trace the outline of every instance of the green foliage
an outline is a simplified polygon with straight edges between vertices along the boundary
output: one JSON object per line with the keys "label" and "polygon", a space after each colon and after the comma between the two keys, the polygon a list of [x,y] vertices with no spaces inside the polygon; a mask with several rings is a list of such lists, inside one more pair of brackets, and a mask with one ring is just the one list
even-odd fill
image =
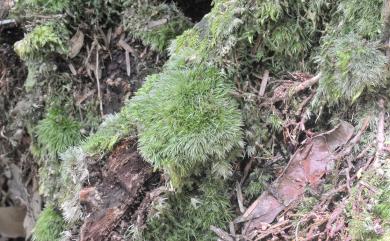
{"label": "green foliage", "polygon": [[[329,17],[333,10],[332,0],[312,1],[271,0],[250,2],[246,1],[232,1],[220,0],[214,2],[214,7],[195,27],[177,38],[170,47],[171,56],[178,55],[192,59],[196,58],[199,62],[206,61],[220,64],[223,58],[232,58],[233,48],[235,58],[239,62],[234,64],[228,64],[227,68],[235,74],[239,67],[248,66],[258,61],[276,72],[297,68],[302,69],[307,67],[305,62],[309,57],[321,31],[324,26],[324,21]],[[224,61],[224,66],[229,62]]]}
{"label": "green foliage", "polygon": [[268,174],[259,168],[257,168],[249,175],[248,179],[248,183],[249,182],[247,186],[243,188],[244,193],[246,197],[246,199],[251,200],[254,198],[258,197],[261,193],[267,189],[267,184],[270,180],[272,176]]}
{"label": "green foliage", "polygon": [[385,69],[387,59],[380,50],[379,40],[382,27],[382,14],[383,0],[344,0],[339,3],[330,23],[329,23],[325,34],[322,38],[319,54],[316,58],[319,67],[323,74],[320,80],[320,85],[314,106],[316,107],[325,104],[333,105],[341,103],[350,103],[355,101],[362,95],[364,91],[372,89],[377,86],[384,84],[386,78]]}
{"label": "green foliage", "polygon": [[215,234],[210,230],[210,226],[213,225],[221,228],[225,228],[227,223],[232,219],[232,211],[230,205],[227,186],[220,180],[205,180],[205,183],[201,185],[197,195],[186,193],[174,194],[170,194],[166,204],[157,213],[154,217],[149,217],[146,228],[143,233],[143,240],[152,241],[164,240],[165,241],[188,241],[192,240],[203,241],[207,241],[216,239]]}
{"label": "green foliage", "polygon": [[53,107],[48,110],[45,118],[40,121],[39,122],[36,128],[36,133],[39,144],[46,150],[49,155],[54,156],[64,151],[69,147],[78,144],[81,140],[80,126],[79,122],[75,120],[71,117],[66,114],[64,110],[62,110],[57,107]]}
{"label": "green foliage", "polygon": [[227,154],[240,144],[241,138],[241,116],[236,103],[229,95],[232,86],[226,84],[223,77],[215,68],[200,66],[196,67],[168,70],[158,75],[154,75],[146,81],[153,81],[153,87],[147,84],[147,90],[141,89],[129,105],[138,126],[139,136],[139,150],[143,157],[157,168],[161,168],[169,174],[173,185],[177,187],[182,184],[182,179],[206,170],[214,163],[223,162],[228,162]]}
{"label": "green foliage", "polygon": [[36,27],[28,34],[21,40],[15,43],[15,50],[21,59],[26,60],[42,60],[46,56],[51,53],[67,54],[67,43],[69,35],[65,27],[62,24],[50,22]]}
{"label": "green foliage", "polygon": [[384,220],[390,222],[390,192],[389,187],[382,187],[382,192],[379,198],[379,200],[375,207],[374,208],[374,213],[380,217]]}
{"label": "green foliage", "polygon": [[61,236],[62,231],[63,232],[65,225],[65,223],[62,217],[52,206],[48,206],[40,214],[33,231],[33,240],[38,241],[56,241],[60,240]]}
{"label": "green foliage", "polygon": [[359,33],[362,37],[370,39],[377,39],[381,31],[383,20],[381,15],[383,6],[383,0],[342,0],[338,6],[337,13],[340,17],[340,19],[334,18],[336,19],[334,24],[339,26],[338,30],[341,30],[341,32],[346,34],[352,32]]}
{"label": "green foliage", "polygon": [[[206,15],[200,22],[196,24],[194,28],[186,32],[175,40],[170,47],[170,52],[172,56],[177,55],[184,57],[189,58],[193,61],[209,61],[216,62],[220,61],[222,57],[229,53],[236,44],[238,40],[236,33],[244,21],[239,17],[246,9],[242,7],[245,5],[244,1],[232,1],[220,0],[218,1],[214,1],[214,6],[209,14]],[[189,51],[193,54],[188,55]]]}
{"label": "green foliage", "polygon": [[107,117],[105,121],[101,124],[96,133],[87,138],[85,142],[82,145],[83,150],[90,154],[104,153],[111,150],[118,141],[123,137],[127,135],[133,134],[135,129],[126,111],[124,108],[121,113]]}
{"label": "green foliage", "polygon": [[[354,240],[386,240],[387,234],[390,230],[390,211],[389,213],[390,205],[390,171],[388,159],[383,161],[383,164],[374,170],[370,170],[362,177],[362,181],[368,184],[372,188],[368,189],[359,185],[352,190],[351,200],[348,209],[350,213],[349,232],[353,239]],[[384,230],[383,234],[380,230]]]}
{"label": "green foliage", "polygon": [[356,217],[349,221],[349,232],[352,237],[353,240],[359,240],[363,241],[370,240],[378,240],[379,236],[375,234],[374,225],[374,220],[372,220],[370,215],[366,213],[362,214],[360,214],[360,219],[356,218]]}
{"label": "green foliage", "polygon": [[69,5],[71,1],[67,0],[19,0],[17,1],[16,2],[16,6],[14,10],[16,12],[20,12],[28,10],[31,11],[49,14],[52,13],[60,13],[64,11]]}
{"label": "green foliage", "polygon": [[132,1],[128,3],[127,9],[124,14],[123,25],[124,23],[125,28],[129,33],[137,38],[141,39],[144,44],[151,46],[154,50],[163,51],[168,45],[170,40],[174,39],[178,35],[191,26],[190,20],[183,15],[176,7],[174,4],[154,4],[147,1]]}
{"label": "green foliage", "polygon": [[352,33],[344,36],[337,36],[331,35],[323,38],[321,52],[318,58],[318,63],[322,72],[317,98],[322,101],[332,104],[336,104],[340,101],[354,102],[363,92],[363,91],[383,84],[386,78],[385,69],[387,61],[385,55],[380,51],[378,42],[369,42],[358,35]]}

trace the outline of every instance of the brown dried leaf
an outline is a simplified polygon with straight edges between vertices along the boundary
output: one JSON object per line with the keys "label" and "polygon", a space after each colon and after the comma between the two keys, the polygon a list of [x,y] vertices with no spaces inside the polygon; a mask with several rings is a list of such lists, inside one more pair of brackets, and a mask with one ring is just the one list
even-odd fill
{"label": "brown dried leaf", "polygon": [[261,228],[264,223],[269,223],[273,222],[277,215],[292,203],[298,201],[304,192],[306,185],[316,189],[320,183],[321,178],[331,169],[335,157],[334,153],[336,149],[346,144],[351,139],[354,129],[352,125],[346,122],[341,122],[338,126],[330,131],[320,134],[306,141],[304,145],[293,155],[289,163],[284,171],[275,181],[268,190],[263,193],[247,210],[236,222],[246,222],[244,229],[243,234],[249,234],[253,231]]}
{"label": "brown dried leaf", "polygon": [[84,44],[84,34],[79,29],[72,38],[71,37],[70,44],[71,48],[69,53],[69,57],[72,58],[76,57],[79,53]]}

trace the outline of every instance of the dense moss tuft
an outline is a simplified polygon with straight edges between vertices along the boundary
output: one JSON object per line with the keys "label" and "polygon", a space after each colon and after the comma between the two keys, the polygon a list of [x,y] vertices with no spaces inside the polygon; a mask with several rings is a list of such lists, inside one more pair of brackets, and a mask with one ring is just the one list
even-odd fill
{"label": "dense moss tuft", "polygon": [[55,241],[60,240],[61,236],[61,233],[64,231],[65,223],[62,217],[52,206],[47,206],[41,213],[34,228],[33,233],[33,240],[38,241]]}
{"label": "dense moss tuft", "polygon": [[148,91],[142,90],[133,100],[130,105],[135,120],[139,128],[139,149],[144,158],[152,163],[157,167],[163,169],[169,173],[175,186],[180,186],[181,179],[200,172],[219,160],[230,162],[227,158],[228,153],[238,146],[242,138],[241,127],[241,115],[234,100],[228,95],[232,89],[216,68],[200,66],[192,68],[189,67],[175,70],[168,70],[163,73],[149,77],[148,81],[154,82],[152,88],[146,85]]}
{"label": "dense moss tuft", "polygon": [[54,156],[64,151],[68,148],[74,145],[77,145],[81,140],[80,126],[79,122],[68,116],[64,112],[64,111],[58,108],[50,108],[45,118],[40,121],[39,122],[36,128],[36,131],[38,142],[50,155]]}
{"label": "dense moss tuft", "polygon": [[385,68],[387,61],[386,57],[379,49],[379,42],[370,42],[362,38],[357,34],[352,33],[339,37],[332,36],[324,37],[320,56],[318,58],[318,63],[322,72],[322,76],[317,96],[318,99],[329,104],[335,104],[341,101],[354,102],[364,91],[373,87],[379,86],[384,84],[386,77],[385,72]]}

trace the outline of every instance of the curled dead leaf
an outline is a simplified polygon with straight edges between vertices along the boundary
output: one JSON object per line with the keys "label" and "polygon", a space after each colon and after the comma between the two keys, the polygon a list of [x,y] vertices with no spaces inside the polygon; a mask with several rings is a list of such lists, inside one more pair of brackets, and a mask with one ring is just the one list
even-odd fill
{"label": "curled dead leaf", "polygon": [[70,40],[70,51],[68,56],[71,58],[72,58],[76,57],[79,53],[84,44],[84,34],[79,29]]}

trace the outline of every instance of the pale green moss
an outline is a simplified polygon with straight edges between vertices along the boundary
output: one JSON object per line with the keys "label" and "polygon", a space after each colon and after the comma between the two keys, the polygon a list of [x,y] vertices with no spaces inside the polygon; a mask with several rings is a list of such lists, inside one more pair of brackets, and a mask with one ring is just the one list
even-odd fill
{"label": "pale green moss", "polygon": [[353,33],[339,37],[332,35],[325,37],[322,41],[322,47],[321,54],[317,59],[322,73],[317,99],[332,105],[341,101],[354,102],[364,91],[384,84],[386,77],[386,68],[387,60],[384,54],[380,51],[378,42],[370,42],[360,37],[360,35]]}
{"label": "pale green moss", "polygon": [[93,134],[89,137],[86,140],[82,145],[83,150],[89,154],[93,154],[104,153],[111,150],[118,141],[125,136],[128,135],[134,134],[135,130],[134,126],[131,121],[129,117],[126,116],[126,112],[124,109],[121,113],[111,116],[107,117],[107,119],[101,124],[96,133]]}
{"label": "pale green moss", "polygon": [[63,25],[59,24],[51,23],[47,23],[36,27],[28,34],[21,40],[15,43],[15,50],[21,59],[26,60],[40,60],[48,54],[53,53],[66,54],[68,50],[67,42],[69,37],[68,33],[66,29]]}

